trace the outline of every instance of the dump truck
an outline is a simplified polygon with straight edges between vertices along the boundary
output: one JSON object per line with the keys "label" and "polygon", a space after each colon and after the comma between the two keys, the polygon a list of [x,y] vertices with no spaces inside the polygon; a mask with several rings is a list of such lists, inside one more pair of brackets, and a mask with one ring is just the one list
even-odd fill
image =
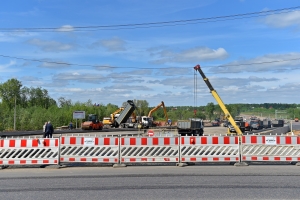
{"label": "dump truck", "polygon": [[284,125],[284,120],[282,119],[275,119],[273,120],[272,121],[272,127],[283,127]]}
{"label": "dump truck", "polygon": [[134,121],[136,122],[128,121],[128,120],[131,116],[136,108],[136,107],[133,101],[128,99],[127,104],[124,109],[120,112],[119,116],[115,119],[115,127],[127,128],[130,127],[138,128],[138,122]]}
{"label": "dump truck", "polygon": [[117,126],[116,125],[115,119],[120,115],[118,113],[122,111],[125,108],[121,107],[119,108],[114,112],[111,115],[110,113],[110,117],[104,117],[103,120],[104,127],[108,128],[113,127]]}
{"label": "dump truck", "polygon": [[266,128],[271,128],[272,126],[271,120],[269,119],[263,119],[263,128],[268,129]]}
{"label": "dump truck", "polygon": [[182,136],[197,136],[195,135],[203,136],[204,130],[203,121],[202,119],[194,118],[190,118],[187,120],[178,120],[177,122],[177,126],[178,134]]}
{"label": "dump truck", "polygon": [[104,125],[103,124],[102,122],[98,120],[98,116],[95,114],[89,114],[88,116],[88,120],[82,123],[81,126],[83,130],[102,130]]}

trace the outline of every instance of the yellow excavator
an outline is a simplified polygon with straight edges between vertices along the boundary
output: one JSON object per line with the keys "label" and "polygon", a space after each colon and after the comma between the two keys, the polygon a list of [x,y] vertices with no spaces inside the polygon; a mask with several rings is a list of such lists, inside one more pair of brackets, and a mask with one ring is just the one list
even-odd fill
{"label": "yellow excavator", "polygon": [[[164,103],[163,101],[155,107],[149,111],[148,116],[150,118],[152,117],[152,113],[156,111],[161,107],[162,107],[164,112],[165,118],[165,124],[168,125],[172,125],[167,121],[169,121],[167,111]],[[153,123],[153,125],[158,125],[154,123]]]}
{"label": "yellow excavator", "polygon": [[121,107],[119,108],[114,112],[111,115],[110,113],[110,117],[104,117],[103,120],[103,124],[105,128],[115,127],[115,120],[117,117],[119,112],[120,112],[125,109],[122,107]]}
{"label": "yellow excavator", "polygon": [[[222,100],[216,91],[211,84],[209,80],[205,75],[200,66],[201,65],[196,65],[194,68],[195,70],[199,72],[202,77],[204,81],[208,87],[212,95],[215,99],[221,108],[225,115],[225,116],[233,127],[233,128],[238,135],[243,135],[242,131],[236,123],[234,119],[229,112],[226,107]],[[230,133],[230,130],[228,130],[228,133]]]}

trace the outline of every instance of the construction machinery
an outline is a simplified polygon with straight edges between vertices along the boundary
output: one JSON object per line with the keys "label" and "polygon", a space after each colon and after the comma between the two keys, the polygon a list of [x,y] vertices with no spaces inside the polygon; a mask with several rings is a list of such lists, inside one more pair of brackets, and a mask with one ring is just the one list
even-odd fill
{"label": "construction machinery", "polygon": [[227,109],[225,105],[216,91],[211,84],[209,80],[205,75],[200,67],[200,65],[196,65],[194,68],[195,70],[199,72],[202,77],[204,81],[208,87],[212,95],[215,99],[224,113],[225,115],[225,116],[233,127],[235,131],[238,135],[242,135],[243,134],[241,130],[237,125],[235,121]]}
{"label": "construction machinery", "polygon": [[[131,127],[131,125],[135,128],[139,127],[138,126],[138,123],[134,122],[134,124],[132,121],[128,121],[128,120],[133,113],[136,108],[136,107],[133,101],[128,99],[127,104],[124,109],[120,112],[120,114],[115,120],[115,127],[120,127],[124,128]],[[134,120],[135,122],[135,119]]]}
{"label": "construction machinery", "polygon": [[263,128],[268,129],[266,128],[271,128],[272,127],[271,120],[269,119],[263,119]]}
{"label": "construction machinery", "polygon": [[104,125],[103,124],[102,122],[98,120],[98,116],[95,114],[89,114],[88,116],[88,120],[84,122],[83,122],[81,126],[83,130],[102,130]]}
{"label": "construction machinery", "polygon": [[178,120],[177,122],[177,126],[178,134],[182,136],[195,136],[200,135],[198,136],[203,136],[204,130],[203,121],[202,119],[190,118],[187,120]]}
{"label": "construction machinery", "polygon": [[284,125],[284,120],[282,119],[275,119],[273,120],[272,121],[272,127],[283,127]]}
{"label": "construction machinery", "polygon": [[120,115],[117,113],[119,113],[123,110],[125,109],[122,107],[119,108],[114,112],[111,114],[110,113],[110,117],[104,117],[103,120],[104,127],[108,128],[111,127],[116,127],[116,121],[115,123],[116,118]]}
{"label": "construction machinery", "polygon": [[167,121],[169,121],[167,111],[165,105],[163,101],[160,101],[162,102],[155,107],[149,111],[148,116],[149,120],[148,118],[149,123],[151,120],[152,122],[153,123],[148,125],[151,126],[156,126],[157,124],[153,122],[153,120],[152,113],[156,111],[160,108],[162,107],[163,109],[164,114],[165,118],[165,124],[168,125],[172,125]]}

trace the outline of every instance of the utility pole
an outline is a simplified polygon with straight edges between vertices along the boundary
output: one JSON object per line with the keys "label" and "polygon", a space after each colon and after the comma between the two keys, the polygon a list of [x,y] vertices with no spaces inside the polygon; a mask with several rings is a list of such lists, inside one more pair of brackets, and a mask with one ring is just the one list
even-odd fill
{"label": "utility pole", "polygon": [[14,113],[14,130],[16,130],[16,94],[15,96],[15,100]]}

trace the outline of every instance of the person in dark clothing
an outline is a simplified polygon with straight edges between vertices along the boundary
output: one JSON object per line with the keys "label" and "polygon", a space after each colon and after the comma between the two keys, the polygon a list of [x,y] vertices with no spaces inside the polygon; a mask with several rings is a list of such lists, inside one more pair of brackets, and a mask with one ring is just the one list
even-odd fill
{"label": "person in dark clothing", "polygon": [[46,126],[46,132],[45,130],[46,134],[47,139],[48,138],[52,138],[52,133],[53,135],[54,130],[53,126],[50,121],[49,121],[47,125]]}

